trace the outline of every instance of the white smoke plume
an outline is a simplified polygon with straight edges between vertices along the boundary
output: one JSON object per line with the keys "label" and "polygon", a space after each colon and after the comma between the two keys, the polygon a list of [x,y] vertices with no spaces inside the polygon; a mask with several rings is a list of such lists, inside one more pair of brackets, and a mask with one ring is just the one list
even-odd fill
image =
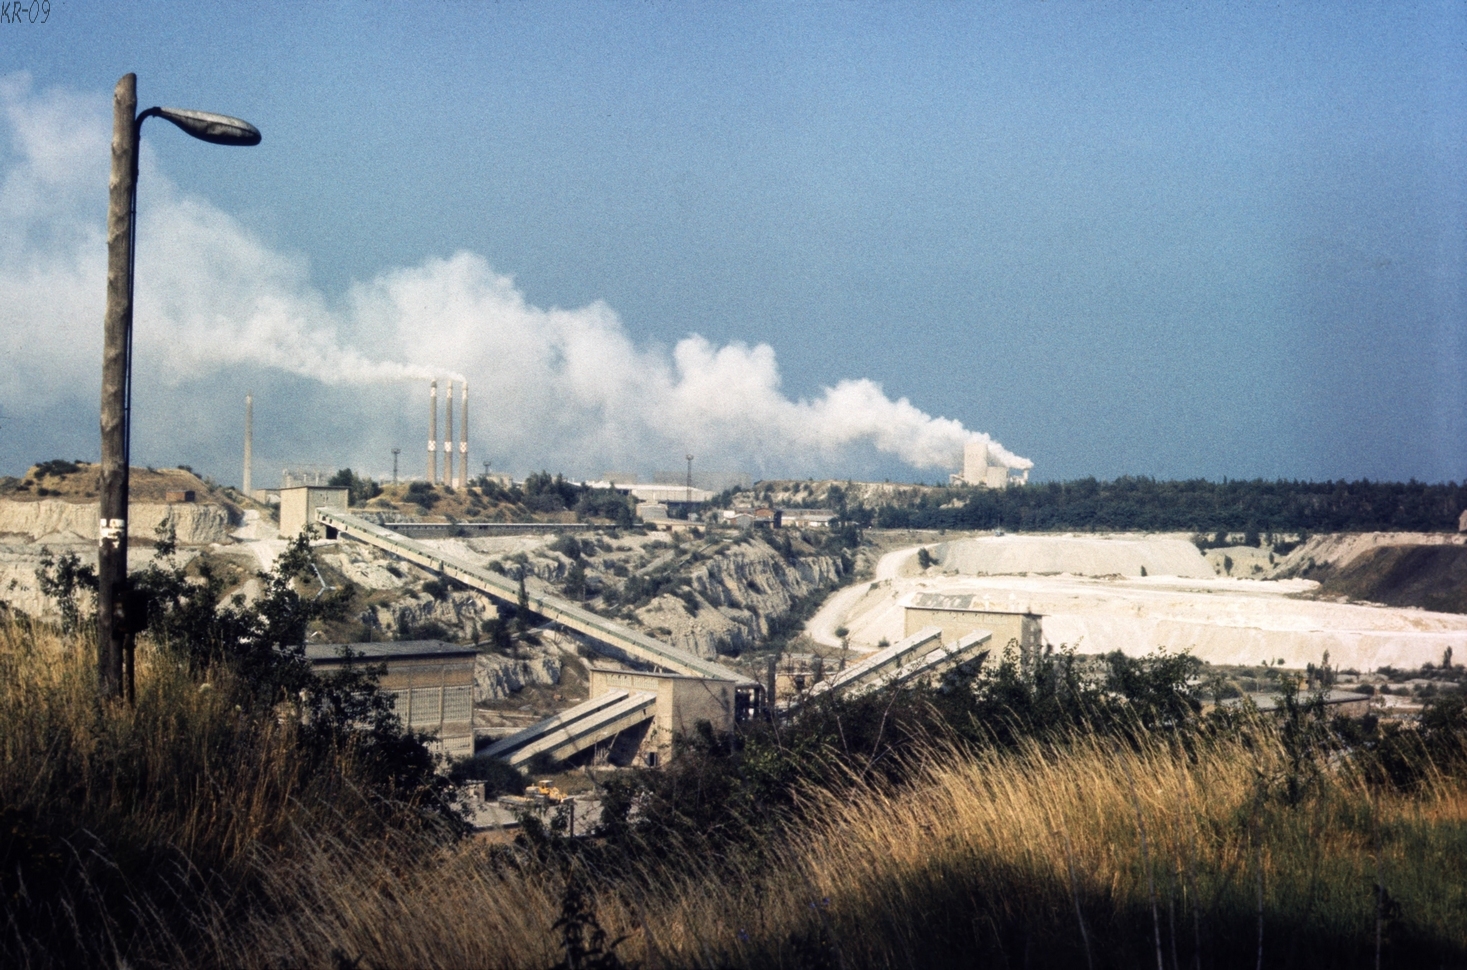
{"label": "white smoke plume", "polygon": [[[141,176],[148,194],[139,214],[136,366],[164,384],[213,387],[238,369],[271,370],[349,392],[367,420],[415,428],[428,377],[468,379],[474,396],[472,449],[494,452],[501,468],[559,468],[583,478],[607,468],[668,467],[668,456],[693,451],[711,467],[738,468],[765,474],[843,473],[860,453],[891,456],[916,469],[957,468],[966,441],[987,441],[994,460],[1016,469],[1033,465],[952,419],[930,416],[903,398],[893,400],[869,379],[843,380],[809,400],[785,395],[773,347],[735,343],[717,346],[694,334],[666,350],[637,345],[612,309],[601,302],[570,310],[540,308],[478,255],[466,252],[383,273],[334,303],[312,286],[303,260],[274,250],[209,203],[177,192],[145,147]],[[6,146],[0,190],[0,403],[10,414],[49,406],[68,394],[95,402],[104,289],[108,98],[55,91],[33,93],[28,76],[0,79]],[[216,394],[221,427],[233,422],[234,389]]]}

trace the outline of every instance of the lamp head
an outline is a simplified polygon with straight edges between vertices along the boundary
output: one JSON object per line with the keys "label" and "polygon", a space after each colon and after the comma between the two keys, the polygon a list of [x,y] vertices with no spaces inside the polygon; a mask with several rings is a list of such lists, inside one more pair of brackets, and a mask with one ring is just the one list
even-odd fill
{"label": "lamp head", "polygon": [[139,122],[146,116],[155,115],[168,120],[192,136],[214,144],[237,146],[254,146],[261,142],[261,134],[254,126],[238,118],[207,112],[186,109],[155,107],[148,110],[139,116]]}

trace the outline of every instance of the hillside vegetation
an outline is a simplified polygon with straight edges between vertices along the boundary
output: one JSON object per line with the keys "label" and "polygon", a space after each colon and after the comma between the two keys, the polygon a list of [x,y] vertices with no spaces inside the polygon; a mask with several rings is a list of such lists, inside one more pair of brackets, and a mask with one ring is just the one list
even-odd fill
{"label": "hillside vegetation", "polygon": [[838,482],[760,482],[743,494],[782,504],[830,507],[841,511],[853,521],[882,528],[1153,531],[1215,532],[1456,531],[1460,514],[1467,505],[1467,485],[1356,481],[1348,482],[1160,480],[1129,476],[1105,482],[1092,478],[997,489]]}
{"label": "hillside vegetation", "polygon": [[1391,545],[1369,550],[1340,566],[1316,564],[1298,574],[1322,583],[1316,595],[1323,597],[1337,596],[1394,606],[1416,606],[1440,612],[1467,613],[1467,547],[1459,545]]}

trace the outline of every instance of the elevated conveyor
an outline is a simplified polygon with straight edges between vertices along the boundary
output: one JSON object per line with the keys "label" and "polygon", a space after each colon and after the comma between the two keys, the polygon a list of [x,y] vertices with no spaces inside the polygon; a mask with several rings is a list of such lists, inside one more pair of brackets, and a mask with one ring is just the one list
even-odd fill
{"label": "elevated conveyor", "polygon": [[656,706],[656,694],[613,689],[501,740],[479,753],[479,757],[502,759],[517,767],[526,763],[539,754],[545,754],[558,761],[566,759],[596,744],[653,718]]}
{"label": "elevated conveyor", "polygon": [[[735,683],[741,688],[758,688],[755,681],[726,667],[654,639],[560,598],[526,589],[528,606],[534,612],[592,639],[609,645],[638,660],[681,674]],[[515,581],[337,509],[321,507],[315,510],[315,521],[342,536],[372,545],[402,559],[449,577],[511,605],[518,604],[519,587]]]}
{"label": "elevated conveyor", "polygon": [[923,653],[894,669],[889,667],[846,687],[846,696],[855,697],[890,686],[898,686],[918,677],[939,675],[965,661],[986,658],[988,651],[977,649],[992,640],[993,632],[986,630],[976,630],[958,639],[952,646],[939,645],[929,652]]}
{"label": "elevated conveyor", "polygon": [[986,630],[973,631],[946,648],[941,641],[941,628],[927,627],[880,651],[826,680],[816,683],[808,696],[813,697],[832,692],[854,697],[888,686],[901,684],[921,675],[939,673],[972,657],[977,648],[991,639],[992,633]]}
{"label": "elevated conveyor", "polygon": [[810,695],[815,696],[832,691],[840,692],[888,671],[893,671],[912,659],[921,651],[925,654],[940,645],[942,629],[934,626],[924,628],[892,645],[879,650],[862,661],[811,687]]}

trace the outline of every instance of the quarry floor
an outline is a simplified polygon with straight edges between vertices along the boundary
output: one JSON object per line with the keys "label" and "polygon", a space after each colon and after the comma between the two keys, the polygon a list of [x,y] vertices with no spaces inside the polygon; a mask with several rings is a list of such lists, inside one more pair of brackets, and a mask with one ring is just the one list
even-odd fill
{"label": "quarry floor", "polygon": [[[881,556],[871,579],[836,592],[806,625],[806,633],[821,646],[840,648],[836,629],[847,628],[850,648],[868,652],[904,636],[904,599],[918,592],[975,594],[992,610],[1040,613],[1045,643],[1072,646],[1084,654],[1118,650],[1140,656],[1159,648],[1188,652],[1210,663],[1248,665],[1280,661],[1289,668],[1320,662],[1326,650],[1335,666],[1370,671],[1385,666],[1412,667],[1439,662],[1448,646],[1459,659],[1467,652],[1467,615],[1309,598],[1320,584],[1300,578],[1243,579],[1217,575],[1208,559],[1182,536],[1119,535],[934,537],[935,542],[896,549]],[[1405,543],[1422,537],[1380,535],[1343,542],[1328,536],[1328,548],[1300,549],[1278,562],[1261,561],[1275,574],[1289,571],[1289,561],[1329,555],[1343,561],[1385,541]],[[923,547],[936,562],[923,569],[917,558]]]}

